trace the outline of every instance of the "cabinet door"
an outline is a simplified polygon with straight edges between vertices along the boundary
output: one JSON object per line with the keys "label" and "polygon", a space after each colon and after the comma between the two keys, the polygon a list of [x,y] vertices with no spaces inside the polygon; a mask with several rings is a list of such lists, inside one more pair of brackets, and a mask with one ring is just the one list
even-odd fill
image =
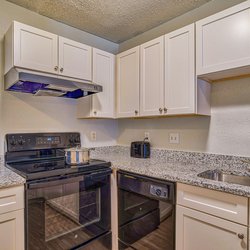
{"label": "cabinet door", "polygon": [[24,250],[24,229],[25,231],[24,224],[24,210],[19,210],[15,211],[3,214],[0,215],[0,237],[1,249],[12,250]]}
{"label": "cabinet door", "polygon": [[58,36],[54,34],[20,23],[14,21],[14,64],[15,66],[29,69],[36,70],[48,73],[57,73],[58,59]]}
{"label": "cabinet door", "polygon": [[[250,65],[250,0],[243,3],[199,21],[196,24],[197,46],[197,76],[215,72],[228,70]],[[222,74],[222,77],[231,76],[229,71]],[[242,73],[248,73],[250,69],[246,72],[242,68]],[[240,74],[240,70],[234,73],[236,74]],[[211,75],[210,79],[214,79]]]}
{"label": "cabinet door", "polygon": [[194,23],[171,33],[165,35],[165,108],[168,108],[164,110],[167,114],[182,114],[195,113],[195,69],[194,70],[195,65],[194,56],[195,58],[194,29]]}
{"label": "cabinet door", "polygon": [[115,93],[114,78],[114,55],[103,51],[98,49],[93,49],[93,82],[97,84],[102,85],[103,89],[103,92],[96,94],[92,96],[93,106],[93,116],[97,117],[101,117],[114,118]]}
{"label": "cabinet door", "polygon": [[140,46],[140,60],[141,64],[140,77],[140,116],[162,115],[164,106],[164,35]]}
{"label": "cabinet door", "polygon": [[176,250],[238,250],[247,249],[248,240],[247,239],[247,227],[222,219],[194,210],[180,206],[177,206],[176,216]]}
{"label": "cabinet door", "polygon": [[91,81],[92,79],[92,54],[91,47],[84,44],[79,43],[62,37],[59,37],[59,74],[63,76],[81,79],[82,80],[86,80]]}
{"label": "cabinet door", "polygon": [[139,47],[136,47],[124,52],[117,55],[117,117],[133,117],[139,115]]}

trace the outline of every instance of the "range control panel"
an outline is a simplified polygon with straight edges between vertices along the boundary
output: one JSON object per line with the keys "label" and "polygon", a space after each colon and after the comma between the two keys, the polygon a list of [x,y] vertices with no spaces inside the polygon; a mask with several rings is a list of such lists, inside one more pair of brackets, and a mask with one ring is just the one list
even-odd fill
{"label": "range control panel", "polygon": [[168,188],[154,185],[150,185],[150,193],[151,195],[166,199],[168,198],[168,192],[169,192]]}
{"label": "range control panel", "polygon": [[7,134],[5,138],[6,138],[7,153],[8,152],[13,152],[29,150],[51,149],[56,148],[65,148],[79,146],[81,145],[80,134],[81,133],[23,133],[21,134]]}

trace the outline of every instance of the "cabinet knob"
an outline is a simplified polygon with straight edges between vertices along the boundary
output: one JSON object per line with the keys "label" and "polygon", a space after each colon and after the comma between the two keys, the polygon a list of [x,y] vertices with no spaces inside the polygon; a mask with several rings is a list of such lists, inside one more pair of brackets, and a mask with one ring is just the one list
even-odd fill
{"label": "cabinet knob", "polygon": [[63,68],[60,68],[60,72],[63,72]]}
{"label": "cabinet knob", "polygon": [[161,108],[159,108],[159,112],[162,113],[163,109]]}
{"label": "cabinet knob", "polygon": [[136,111],[135,109],[135,115],[139,114],[138,113],[137,109]]}
{"label": "cabinet knob", "polygon": [[97,113],[97,111],[92,112],[94,113],[95,116]]}
{"label": "cabinet knob", "polygon": [[58,66],[55,66],[54,69],[56,72],[58,70]]}
{"label": "cabinet knob", "polygon": [[240,234],[239,232],[238,237],[239,239],[243,240],[244,238],[244,234]]}
{"label": "cabinet knob", "polygon": [[164,112],[167,113],[167,109],[168,108],[164,107]]}

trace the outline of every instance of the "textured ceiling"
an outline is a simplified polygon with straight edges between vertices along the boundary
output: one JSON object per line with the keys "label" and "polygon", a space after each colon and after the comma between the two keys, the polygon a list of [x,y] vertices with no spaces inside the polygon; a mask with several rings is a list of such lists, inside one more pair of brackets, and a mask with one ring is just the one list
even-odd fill
{"label": "textured ceiling", "polygon": [[183,14],[202,5],[212,0],[8,0],[8,1],[24,7],[40,14],[88,32],[107,39],[117,43],[122,42],[159,25],[173,18]]}

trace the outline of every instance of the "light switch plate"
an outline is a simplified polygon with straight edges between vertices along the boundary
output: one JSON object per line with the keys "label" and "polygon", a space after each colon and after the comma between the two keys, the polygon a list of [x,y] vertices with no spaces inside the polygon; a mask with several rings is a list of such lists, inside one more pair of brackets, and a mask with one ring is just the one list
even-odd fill
{"label": "light switch plate", "polygon": [[174,144],[179,144],[180,142],[179,133],[169,133],[169,143]]}
{"label": "light switch plate", "polygon": [[96,131],[91,131],[90,134],[91,141],[96,141],[96,136],[97,138]]}

